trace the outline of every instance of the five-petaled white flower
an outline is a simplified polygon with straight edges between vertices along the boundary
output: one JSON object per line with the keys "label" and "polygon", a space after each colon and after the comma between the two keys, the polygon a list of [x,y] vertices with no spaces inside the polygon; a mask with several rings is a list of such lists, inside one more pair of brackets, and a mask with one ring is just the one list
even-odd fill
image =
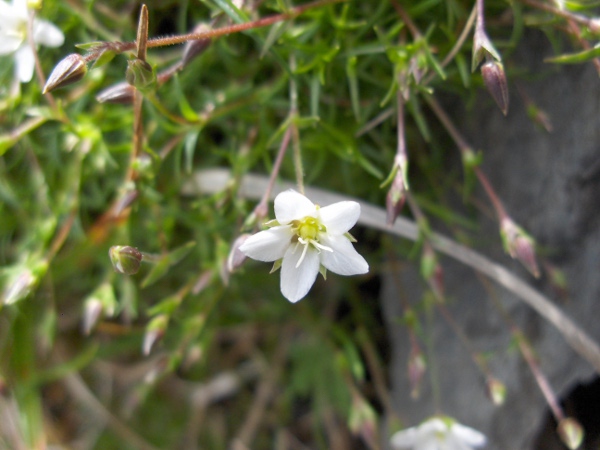
{"label": "five-petaled white flower", "polygon": [[395,433],[391,438],[391,445],[394,450],[408,449],[417,450],[470,450],[484,446],[486,443],[486,437],[478,431],[460,424],[448,417],[438,417],[431,418],[417,426]]}
{"label": "five-petaled white flower", "polygon": [[[35,61],[33,51],[30,46],[27,38],[28,26],[27,0],[12,0],[11,4],[0,0],[0,55],[15,54],[15,69],[17,78],[22,82],[29,82],[33,74]],[[45,20],[35,19],[33,23],[33,43],[51,47],[57,47],[62,45],[64,41],[64,36],[61,30],[51,23]]]}
{"label": "five-petaled white flower", "polygon": [[348,230],[354,226],[360,215],[360,205],[353,201],[344,201],[320,208],[303,195],[293,190],[288,190],[277,195],[274,202],[275,220],[266,224],[271,227],[248,238],[239,249],[244,255],[257,260],[268,262],[281,260],[281,277],[280,284],[282,293],[290,302],[297,302],[305,296],[312,286],[321,267],[341,275],[353,275],[367,273],[369,268],[365,259],[354,249]]}

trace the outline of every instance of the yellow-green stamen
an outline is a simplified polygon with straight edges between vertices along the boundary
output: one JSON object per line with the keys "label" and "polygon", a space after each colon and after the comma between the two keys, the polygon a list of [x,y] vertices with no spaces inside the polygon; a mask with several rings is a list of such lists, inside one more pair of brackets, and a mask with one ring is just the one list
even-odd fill
{"label": "yellow-green stamen", "polygon": [[301,219],[292,221],[292,231],[296,234],[292,239],[303,245],[302,254],[296,266],[299,267],[306,255],[309,245],[313,245],[319,253],[322,250],[333,252],[332,249],[319,243],[319,234],[327,231],[326,228],[316,217],[308,216]]}

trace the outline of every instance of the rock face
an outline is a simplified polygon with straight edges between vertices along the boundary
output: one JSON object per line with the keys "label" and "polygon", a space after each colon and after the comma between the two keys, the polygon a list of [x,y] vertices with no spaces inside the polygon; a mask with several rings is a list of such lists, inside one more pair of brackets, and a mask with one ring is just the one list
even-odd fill
{"label": "rock face", "polygon": [[[551,134],[538,127],[529,119],[514,82],[510,78],[511,104],[508,116],[504,117],[488,95],[482,94],[475,109],[452,115],[461,118],[457,124],[473,145],[484,152],[483,168],[514,220],[534,236],[547,260],[566,273],[569,297],[561,299],[552,289],[546,274],[536,281],[503,252],[496,223],[485,217],[480,218],[478,250],[509,267],[557,302],[563,310],[596,340],[600,341],[599,309],[600,294],[600,80],[592,64],[557,68],[543,63],[544,57],[553,54],[544,36],[531,33],[526,35],[514,59],[536,77],[534,81],[519,81],[527,95],[548,114],[554,129]],[[444,258],[443,263],[450,310],[477,351],[489,352],[491,372],[507,385],[507,397],[504,406],[494,407],[486,397],[484,380],[457,336],[437,312],[432,315],[432,326],[425,327],[425,337],[431,339],[436,367],[429,367],[439,386],[439,410],[488,435],[490,450],[516,450],[566,448],[551,443],[541,432],[547,419],[547,405],[531,372],[512,343],[508,326],[495,304],[499,303],[530,341],[537,353],[541,368],[557,395],[564,397],[579,383],[590,383],[597,375],[591,366],[572,351],[558,332],[518,299],[455,261]],[[425,378],[420,400],[411,399],[406,370],[409,347],[406,329],[398,324],[403,298],[415,305],[422,298],[423,282],[412,264],[392,264],[383,281],[382,302],[392,346],[391,378],[394,404],[408,427],[437,412],[430,381]],[[600,401],[589,396],[591,407],[592,423],[600,424]],[[449,158],[457,158],[457,151],[449,149]],[[488,204],[481,192],[479,197]]]}

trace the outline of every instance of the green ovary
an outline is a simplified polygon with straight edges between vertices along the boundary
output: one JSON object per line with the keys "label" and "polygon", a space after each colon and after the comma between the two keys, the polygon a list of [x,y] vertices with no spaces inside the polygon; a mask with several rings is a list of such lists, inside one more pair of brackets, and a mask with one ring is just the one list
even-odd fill
{"label": "green ovary", "polygon": [[308,216],[298,221],[297,220],[296,233],[299,238],[306,242],[314,241],[317,240],[318,234],[321,229],[324,228],[317,219],[313,217]]}

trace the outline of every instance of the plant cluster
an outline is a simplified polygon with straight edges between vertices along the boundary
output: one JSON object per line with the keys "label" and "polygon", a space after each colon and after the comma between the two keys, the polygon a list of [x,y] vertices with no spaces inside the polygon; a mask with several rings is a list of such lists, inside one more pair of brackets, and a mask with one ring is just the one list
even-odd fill
{"label": "plant cluster", "polygon": [[[565,34],[576,49],[553,58],[552,63],[593,62],[600,72],[599,22],[590,3],[535,0],[318,1],[298,4],[282,0],[182,0],[143,5],[130,1],[0,1],[0,54],[4,55],[0,78],[0,447],[34,449],[77,442],[79,448],[359,448],[380,449],[387,438],[398,448],[460,448],[484,446],[485,436],[442,415],[389,437],[379,436],[381,422],[389,419],[393,430],[402,427],[391,401],[383,351],[386,345],[375,286],[388,260],[409,259],[419,266],[429,294],[406,305],[398,326],[405,327],[412,351],[407,367],[416,398],[433,355],[422,350],[427,315],[437,311],[454,325],[448,308],[439,253],[449,254],[506,287],[554,324],[578,353],[600,370],[599,347],[550,302],[504,268],[432,230],[431,219],[448,221],[459,233],[475,233],[469,215],[477,213],[472,192],[483,189],[494,212],[506,251],[537,278],[541,271],[533,237],[515,222],[480,166],[482,155],[463,137],[440,100],[440,94],[466,98],[485,88],[501,114],[510,113],[506,63],[526,26],[540,28],[556,42]],[[557,419],[563,442],[575,449],[584,437],[580,425],[562,411],[523,332],[508,320],[507,325]],[[461,329],[456,328],[497,405],[509,394]],[[523,92],[532,120],[549,130],[551,126],[543,111]],[[282,273],[280,279],[246,257],[273,262]],[[464,212],[450,207],[458,196],[465,200]],[[451,169],[453,159],[462,161],[463,173]]]}

